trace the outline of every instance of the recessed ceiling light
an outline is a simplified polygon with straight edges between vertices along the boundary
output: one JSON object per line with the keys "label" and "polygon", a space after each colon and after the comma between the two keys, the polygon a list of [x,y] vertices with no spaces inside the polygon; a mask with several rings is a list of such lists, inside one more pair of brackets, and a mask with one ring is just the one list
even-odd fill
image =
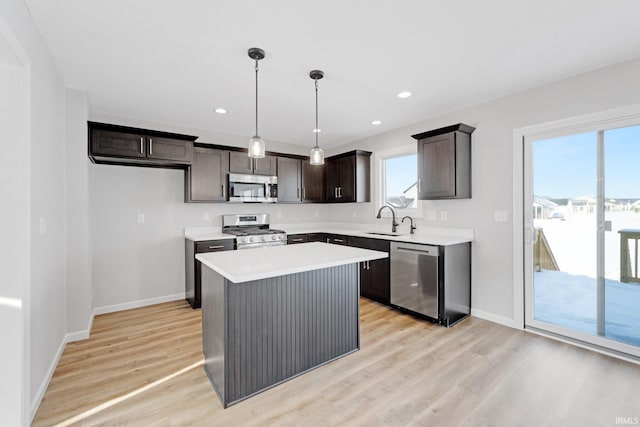
{"label": "recessed ceiling light", "polygon": [[377,126],[381,124],[382,122],[379,120],[373,120],[371,123],[372,125]]}
{"label": "recessed ceiling light", "polygon": [[227,110],[223,108],[216,108],[214,111],[219,114],[226,114],[227,112]]}
{"label": "recessed ceiling light", "polygon": [[398,99],[399,98],[407,98],[412,96],[412,93],[408,91],[403,91],[397,94]]}
{"label": "recessed ceiling light", "polygon": [[316,128],[312,130],[312,132],[317,133],[321,133],[322,131],[320,128]]}

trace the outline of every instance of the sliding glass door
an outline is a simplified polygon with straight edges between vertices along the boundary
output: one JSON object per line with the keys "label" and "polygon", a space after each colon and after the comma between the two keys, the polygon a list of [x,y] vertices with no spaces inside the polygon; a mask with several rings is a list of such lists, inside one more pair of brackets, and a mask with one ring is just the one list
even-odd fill
{"label": "sliding glass door", "polygon": [[640,239],[640,126],[612,129],[602,129],[542,139],[525,140],[525,325],[636,356],[640,355],[640,281],[638,263],[638,246]]}

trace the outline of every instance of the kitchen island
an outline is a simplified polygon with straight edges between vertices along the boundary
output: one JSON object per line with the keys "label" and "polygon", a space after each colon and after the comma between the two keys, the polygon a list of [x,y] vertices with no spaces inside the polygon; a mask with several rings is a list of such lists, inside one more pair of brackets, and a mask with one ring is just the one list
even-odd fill
{"label": "kitchen island", "polygon": [[321,365],[358,350],[359,346],[359,263],[388,257],[388,253],[344,246],[316,242],[303,244],[197,254],[196,259],[202,263],[202,327],[205,370],[224,407],[240,401]]}

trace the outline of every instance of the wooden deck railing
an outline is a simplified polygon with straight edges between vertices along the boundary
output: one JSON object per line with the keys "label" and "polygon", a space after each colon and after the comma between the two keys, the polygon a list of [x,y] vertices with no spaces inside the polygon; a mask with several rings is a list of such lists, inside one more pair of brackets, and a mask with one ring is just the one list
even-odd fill
{"label": "wooden deck railing", "polygon": [[558,265],[542,228],[536,229],[537,238],[534,244],[534,261],[535,271],[540,271],[541,269],[557,271],[559,270]]}
{"label": "wooden deck railing", "polygon": [[[620,281],[624,283],[640,283],[640,279],[638,265],[639,256],[638,252],[640,236],[640,229],[624,229],[617,232],[620,234]],[[633,261],[632,263],[630,248],[630,244],[632,244],[634,248],[633,255]]]}

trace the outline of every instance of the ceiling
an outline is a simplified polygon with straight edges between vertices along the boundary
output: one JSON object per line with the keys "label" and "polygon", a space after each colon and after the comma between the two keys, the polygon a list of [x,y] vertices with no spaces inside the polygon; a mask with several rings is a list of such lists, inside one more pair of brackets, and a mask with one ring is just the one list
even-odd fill
{"label": "ceiling", "polygon": [[[260,1],[165,0],[25,0],[28,7],[47,44],[67,86],[87,91],[95,113],[248,136],[254,133],[254,67],[246,49],[256,46],[266,50],[266,58],[260,62],[260,135],[265,139],[313,146],[314,90],[308,71],[318,68],[325,72],[325,78],[319,82],[320,145],[329,148],[586,71],[640,56],[640,33],[637,26],[640,4],[637,0],[618,0],[614,3],[594,0],[492,0],[478,1],[375,0],[328,1],[288,0]],[[396,97],[399,91],[411,91],[413,96],[404,100]],[[212,112],[218,106],[230,111],[225,116]],[[382,125],[372,126],[371,120],[382,120]]]}

